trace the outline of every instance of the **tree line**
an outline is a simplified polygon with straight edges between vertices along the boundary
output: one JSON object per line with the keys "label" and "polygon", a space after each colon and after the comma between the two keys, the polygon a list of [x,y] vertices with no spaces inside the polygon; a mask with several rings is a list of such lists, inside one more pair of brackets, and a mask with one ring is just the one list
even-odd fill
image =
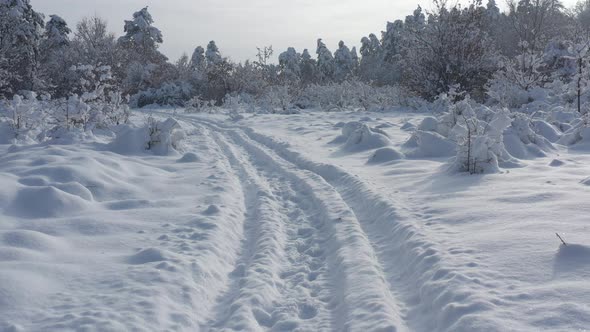
{"label": "tree line", "polygon": [[383,32],[361,38],[359,51],[341,41],[334,52],[319,38],[314,52],[307,49],[300,52],[291,47],[278,55],[278,63],[270,63],[274,50],[270,47],[260,47],[256,60],[237,63],[222,55],[214,40],[204,47],[197,46],[191,56],[185,55],[172,62],[158,50],[164,39],[147,7],[135,12],[123,25],[123,34],[119,37],[109,31],[105,20],[97,16],[85,18],[72,27],[58,15],[45,16],[34,10],[29,0],[0,0],[0,98],[9,99],[28,90],[51,99],[76,97],[86,100],[128,102],[137,107],[154,103],[177,105],[207,103],[223,104],[229,96],[246,95],[256,99],[278,86],[286,89],[288,95],[294,95],[304,87],[358,81],[374,86],[399,86],[409,94],[433,101],[440,94],[452,94],[456,99],[468,95],[481,102],[492,100],[508,106],[526,102],[535,88],[560,83],[579,98],[587,80],[586,68],[590,26],[590,0],[585,0],[569,10],[557,0],[509,0],[507,10],[501,11],[493,0],[486,3],[476,0],[467,5],[450,5],[444,0],[434,0],[431,10],[425,11],[420,6],[403,20],[388,22]]}

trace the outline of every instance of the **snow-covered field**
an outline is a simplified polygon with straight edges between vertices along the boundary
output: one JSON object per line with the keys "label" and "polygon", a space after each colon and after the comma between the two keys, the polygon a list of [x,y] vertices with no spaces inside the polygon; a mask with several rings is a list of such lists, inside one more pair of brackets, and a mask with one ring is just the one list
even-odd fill
{"label": "snow-covered field", "polygon": [[[186,136],[178,150],[155,155],[135,148],[133,132],[114,140],[108,134],[74,144],[0,145],[0,331],[132,330],[347,331],[561,331],[584,330],[590,328],[590,245],[589,241],[590,153],[556,144],[541,156],[519,160],[520,167],[503,168],[501,173],[480,176],[447,172],[448,148],[443,143],[430,145],[432,152],[417,151],[406,143],[426,115],[402,111],[389,113],[339,113],[305,112],[293,115],[245,115],[243,119],[221,115],[175,115]],[[172,111],[154,112],[165,120]],[[351,120],[368,126],[351,129]],[[556,232],[568,243],[562,246]]]}

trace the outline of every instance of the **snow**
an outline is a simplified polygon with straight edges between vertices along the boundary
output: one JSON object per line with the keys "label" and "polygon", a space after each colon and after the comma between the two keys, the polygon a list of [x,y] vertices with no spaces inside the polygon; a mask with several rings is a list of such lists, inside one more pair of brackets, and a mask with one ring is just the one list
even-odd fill
{"label": "snow", "polygon": [[[152,121],[136,114],[132,124],[89,135],[78,135],[27,145],[0,144],[0,331],[93,330],[206,330],[286,330],[485,331],[584,330],[590,323],[590,293],[586,286],[590,271],[588,232],[590,157],[585,153],[587,133],[571,119],[571,144],[561,144],[566,133],[550,119],[512,122],[501,140],[518,169],[500,163],[498,173],[481,175],[449,173],[445,170],[457,153],[457,144],[444,134],[440,118],[405,111],[331,113],[303,111],[298,114],[244,114],[240,121],[232,121],[230,109],[214,114],[186,115],[165,110],[153,110]],[[554,233],[566,240],[564,246]]]}

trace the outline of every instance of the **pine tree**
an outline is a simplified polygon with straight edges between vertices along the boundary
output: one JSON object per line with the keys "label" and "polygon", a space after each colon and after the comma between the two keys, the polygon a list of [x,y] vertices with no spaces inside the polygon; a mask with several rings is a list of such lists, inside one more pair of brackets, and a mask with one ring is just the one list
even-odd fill
{"label": "pine tree", "polygon": [[351,52],[347,46],[345,45],[343,41],[339,41],[339,49],[335,51],[334,56],[335,65],[334,76],[334,80],[338,82],[342,82],[351,76],[354,68],[354,64],[353,59]]}
{"label": "pine tree", "polygon": [[124,29],[125,35],[119,38],[119,44],[128,50],[132,52],[131,56],[134,56],[134,60],[138,61],[143,64],[153,63],[154,64],[160,64],[168,59],[158,51],[159,44],[163,43],[163,37],[161,31],[152,25],[154,21],[146,6],[145,8],[133,14],[133,20],[125,21]]}
{"label": "pine tree", "polygon": [[191,57],[190,64],[190,68],[196,71],[203,71],[206,65],[206,62],[204,54],[204,50],[203,47],[199,46],[197,47],[196,47]]}
{"label": "pine tree", "polygon": [[280,75],[283,80],[289,82],[293,82],[298,81],[301,75],[301,63],[302,59],[301,55],[293,47],[289,47],[287,50],[279,55],[279,66],[281,71]]}
{"label": "pine tree", "polygon": [[317,39],[317,48],[316,52],[317,56],[317,63],[318,71],[320,76],[320,80],[324,82],[328,82],[332,80],[334,75],[335,67],[335,63],[334,58],[332,54],[323,42],[322,39]]}
{"label": "pine tree", "polygon": [[223,61],[223,59],[215,42],[216,41],[210,41],[208,45],[207,44],[207,49],[205,55],[208,65],[214,65],[218,64]]}
{"label": "pine tree", "polygon": [[70,87],[70,81],[69,68],[74,64],[69,47],[70,43],[69,35],[71,31],[65,20],[56,15],[51,15],[45,27],[45,31],[41,45],[41,75],[46,84],[46,90],[54,97],[62,97],[66,96]]}
{"label": "pine tree", "polygon": [[300,68],[301,78],[303,84],[308,84],[315,83],[317,79],[317,64],[316,60],[312,58],[308,50],[309,49],[304,49],[301,58]]}

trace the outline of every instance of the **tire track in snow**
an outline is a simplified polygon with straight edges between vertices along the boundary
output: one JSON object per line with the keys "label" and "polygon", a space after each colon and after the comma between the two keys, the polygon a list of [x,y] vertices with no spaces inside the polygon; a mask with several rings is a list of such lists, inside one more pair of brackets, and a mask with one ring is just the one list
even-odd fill
{"label": "tire track in snow", "polygon": [[[332,304],[338,316],[335,320],[337,330],[361,330],[365,329],[390,331],[405,330],[405,324],[402,319],[400,306],[396,299],[396,294],[390,289],[385,277],[384,272],[366,235],[362,230],[354,213],[342,199],[337,191],[321,177],[313,172],[303,171],[291,163],[268,151],[246,137],[242,132],[226,131],[207,122],[199,121],[195,122],[211,127],[215,131],[229,134],[233,140],[252,156],[250,159],[268,165],[299,185],[298,190],[316,204],[318,208],[317,213],[330,228],[331,233],[328,250],[332,255],[330,264],[335,268],[334,287],[343,291],[333,297]],[[251,296],[256,298],[264,295],[255,290]]]}
{"label": "tire track in snow", "polygon": [[230,274],[231,281],[228,290],[218,298],[216,307],[210,320],[204,328],[212,330],[223,329],[258,331],[270,327],[264,313],[259,308],[270,307],[280,295],[275,282],[278,278],[279,271],[278,267],[284,256],[285,233],[280,218],[277,212],[279,206],[267,182],[245,165],[228,145],[215,134],[209,132],[230,162],[237,173],[242,185],[247,212],[244,227],[245,238],[242,243],[241,253],[234,269]]}
{"label": "tire track in snow", "polygon": [[278,142],[247,127],[221,125],[214,121],[200,118],[197,121],[242,137],[244,144],[251,144],[280,160],[290,163],[295,167],[312,173],[327,182],[357,217],[364,233],[384,271],[389,287],[397,291],[398,299],[407,305],[407,310],[404,314],[405,322],[410,329],[420,331],[447,331],[480,329],[484,327],[488,330],[503,330],[495,319],[484,318],[483,313],[494,309],[496,301],[483,297],[481,293],[489,291],[476,278],[448,268],[444,261],[444,257],[434,244],[428,240],[416,225],[410,221],[401,208],[393,205],[390,199],[386,199],[372,191],[362,180],[336,166],[310,161],[297,152],[290,150],[287,143]]}
{"label": "tire track in snow", "polygon": [[[254,179],[268,189],[275,210],[273,222],[281,222],[281,234],[282,256],[280,261],[266,262],[276,264],[272,269],[280,274],[264,275],[265,281],[274,286],[275,296],[264,303],[247,303],[244,309],[249,305],[256,320],[263,327],[281,331],[294,329],[311,330],[333,330],[333,314],[329,302],[333,299],[330,276],[330,267],[326,265],[326,256],[323,247],[326,239],[321,237],[325,223],[318,217],[314,207],[302,197],[296,185],[277,170],[260,162],[234,143],[226,141],[222,136],[214,133],[218,142],[244,172],[246,182]],[[261,288],[248,291],[238,290],[239,296],[234,296],[234,303],[242,302],[253,294],[257,296],[266,290]],[[251,274],[241,276],[247,284],[251,278],[261,279],[256,275]],[[254,195],[253,200],[259,200]],[[269,253],[256,253],[264,255]]]}

